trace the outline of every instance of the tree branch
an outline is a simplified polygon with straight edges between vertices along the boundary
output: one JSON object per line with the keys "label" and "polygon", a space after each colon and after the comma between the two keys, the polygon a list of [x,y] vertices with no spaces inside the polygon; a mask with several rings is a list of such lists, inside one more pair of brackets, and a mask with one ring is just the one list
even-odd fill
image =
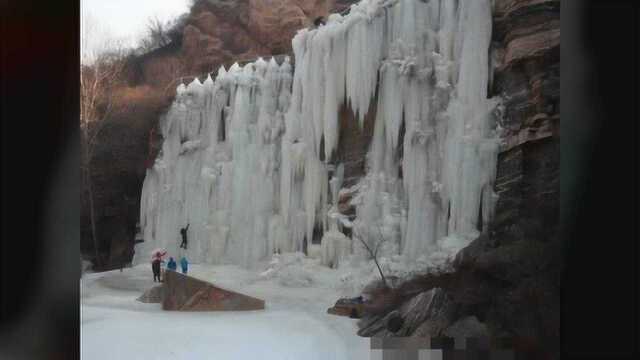
{"label": "tree branch", "polygon": [[375,252],[374,253],[371,249],[363,239],[359,236],[356,237],[362,242],[362,243],[371,256],[381,276],[381,278],[385,287],[389,287],[385,277],[378,262],[377,257],[377,253],[379,246],[382,241],[378,241]]}

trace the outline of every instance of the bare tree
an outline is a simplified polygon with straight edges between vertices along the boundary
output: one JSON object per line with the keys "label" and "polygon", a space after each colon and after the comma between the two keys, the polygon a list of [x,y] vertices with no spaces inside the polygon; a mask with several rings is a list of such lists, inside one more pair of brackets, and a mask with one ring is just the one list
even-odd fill
{"label": "bare tree", "polygon": [[186,25],[189,18],[189,13],[185,13],[177,17],[164,21],[156,16],[148,18],[145,30],[139,40],[138,47],[138,51],[143,54],[168,45],[173,42],[179,42],[182,38],[184,28]]}
{"label": "bare tree", "polygon": [[96,221],[93,189],[92,188],[92,161],[96,146],[96,141],[107,120],[114,111],[114,90],[124,70],[124,63],[125,52],[121,43],[102,37],[95,21],[91,16],[83,16],[81,27],[81,57],[80,80],[80,119],[81,141],[81,165],[83,185],[83,193],[88,197],[90,215],[91,229],[96,259],[96,263],[99,264],[98,239],[96,229]]}
{"label": "bare tree", "polygon": [[383,236],[379,226],[376,226],[377,231],[379,236],[375,242],[375,246],[373,250],[371,248],[367,243],[361,236],[356,236],[361,242],[370,255],[371,258],[375,263],[381,276],[382,281],[385,288],[389,287],[385,277],[382,271],[377,258],[378,251],[380,247],[386,240]]}
{"label": "bare tree", "polygon": [[150,17],[147,22],[146,31],[141,40],[139,45],[143,52],[148,52],[164,46],[170,43],[171,39],[169,32],[172,26],[172,21],[167,21],[165,22],[161,20],[157,17]]}

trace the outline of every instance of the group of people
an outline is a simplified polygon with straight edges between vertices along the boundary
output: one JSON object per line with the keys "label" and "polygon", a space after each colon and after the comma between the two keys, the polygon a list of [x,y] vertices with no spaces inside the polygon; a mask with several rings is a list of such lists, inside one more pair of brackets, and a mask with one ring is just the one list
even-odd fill
{"label": "group of people", "polygon": [[[161,275],[161,266],[164,262],[160,256],[154,257],[152,263],[152,269],[155,283],[156,281],[162,282]],[[189,227],[189,223],[185,228],[180,228],[180,232],[182,239],[182,241],[179,247],[182,248],[187,249],[187,231]],[[180,260],[181,270],[183,274],[186,274],[188,270],[188,261],[184,255]],[[168,270],[177,271],[177,264],[173,257],[170,257],[166,267]]]}
{"label": "group of people", "polygon": [[[161,265],[165,262],[160,258],[155,258],[152,262],[152,269],[155,283],[156,281],[162,282],[161,273]],[[188,268],[188,264],[187,258],[183,256],[180,260],[181,271],[183,274],[187,274]],[[170,257],[168,262],[166,266],[166,269],[174,271],[177,271],[177,264],[173,257]]]}
{"label": "group of people", "polygon": [[[186,274],[188,269],[188,262],[184,256],[180,259],[181,271],[184,274]],[[177,270],[177,264],[173,258],[171,256],[167,265],[167,269],[175,271]]]}

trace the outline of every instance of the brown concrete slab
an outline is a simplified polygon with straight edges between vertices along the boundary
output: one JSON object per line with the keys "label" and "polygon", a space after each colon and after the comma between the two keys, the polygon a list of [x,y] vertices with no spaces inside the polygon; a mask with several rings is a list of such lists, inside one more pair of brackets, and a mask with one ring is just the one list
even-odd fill
{"label": "brown concrete slab", "polygon": [[220,288],[210,283],[170,270],[166,270],[164,277],[164,298],[162,304],[163,310],[192,311],[235,311],[258,310],[264,309],[264,300],[259,299]]}

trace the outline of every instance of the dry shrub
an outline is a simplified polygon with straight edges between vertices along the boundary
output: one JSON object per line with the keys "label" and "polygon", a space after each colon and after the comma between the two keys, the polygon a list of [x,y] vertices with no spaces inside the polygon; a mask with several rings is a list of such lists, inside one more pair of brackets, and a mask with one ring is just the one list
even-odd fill
{"label": "dry shrub", "polygon": [[133,87],[121,87],[116,91],[115,102],[124,109],[119,117],[131,126],[144,125],[148,129],[148,124],[158,117],[162,113],[166,111],[172,100],[171,96],[167,94],[163,94],[162,90],[148,85],[142,85]]}
{"label": "dry shrub", "polygon": [[144,77],[147,83],[155,87],[163,89],[178,78],[186,75],[186,66],[185,62],[182,58],[174,56],[161,56],[163,57],[152,58],[147,61],[144,67]]}
{"label": "dry shrub", "polygon": [[121,87],[116,92],[116,101],[120,104],[137,107],[156,109],[163,107],[171,100],[171,96],[162,94],[162,90],[146,85],[139,85],[141,86],[129,87]]}

